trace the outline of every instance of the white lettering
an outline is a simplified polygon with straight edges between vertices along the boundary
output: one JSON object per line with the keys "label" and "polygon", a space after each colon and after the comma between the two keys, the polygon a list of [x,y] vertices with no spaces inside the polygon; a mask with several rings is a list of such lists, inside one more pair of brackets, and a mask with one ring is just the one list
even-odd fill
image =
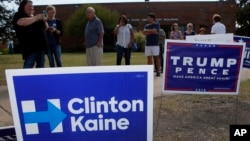
{"label": "white lettering", "polygon": [[217,75],[217,69],[212,69],[211,72],[212,75]]}
{"label": "white lettering", "polygon": [[181,59],[180,58],[179,56],[171,56],[170,59],[173,60],[173,65],[177,65],[177,61]]}
{"label": "white lettering", "polygon": [[176,67],[175,72],[177,73],[183,70],[181,69],[183,68],[178,67]]}
{"label": "white lettering", "polygon": [[196,63],[197,61],[197,66],[202,67],[206,66],[207,64],[207,58],[203,58],[203,63],[201,63],[201,59],[202,58],[198,57]]}
{"label": "white lettering", "polygon": [[227,66],[229,69],[232,65],[236,65],[237,61],[236,59],[228,59],[227,62]]}
{"label": "white lettering", "polygon": [[211,67],[223,67],[223,61],[224,59],[223,58],[219,58],[218,61],[216,58],[212,58],[211,61]]}
{"label": "white lettering", "polygon": [[78,103],[78,104],[82,104],[83,102],[83,100],[78,98],[74,98],[70,100],[68,104],[68,108],[71,113],[75,114],[79,114],[83,112],[85,110],[82,108],[77,109],[77,110],[73,108],[73,104]]}
{"label": "white lettering", "polygon": [[82,119],[83,121],[84,116],[80,116],[76,121],[76,118],[75,117],[71,117],[71,123],[72,131],[75,132],[76,132],[76,128],[79,127],[80,131],[85,131],[85,130],[82,124],[81,123]]}
{"label": "white lettering", "polygon": [[194,68],[188,68],[187,73],[189,74],[193,74],[194,72],[193,73]]}
{"label": "white lettering", "polygon": [[185,66],[189,65],[187,66],[192,66],[193,58],[191,57],[183,57],[183,65]]}
{"label": "white lettering", "polygon": [[128,129],[129,125],[129,120],[125,118],[122,118],[118,120],[117,125],[117,126],[120,130],[124,130]]}
{"label": "white lettering", "polygon": [[120,102],[118,106],[120,111],[123,112],[127,112],[131,110],[131,105],[129,101],[124,100]]}

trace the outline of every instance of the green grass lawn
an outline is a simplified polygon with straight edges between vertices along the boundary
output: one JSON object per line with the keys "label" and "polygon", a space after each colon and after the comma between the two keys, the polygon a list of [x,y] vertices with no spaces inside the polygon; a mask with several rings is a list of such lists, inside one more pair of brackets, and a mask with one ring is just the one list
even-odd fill
{"label": "green grass lawn", "polygon": [[[8,69],[18,69],[22,68],[23,62],[23,61],[20,54],[15,54],[13,55],[0,55],[0,86],[2,85],[6,85],[5,74],[5,70]],[[86,57],[84,53],[64,53],[62,54],[62,58],[63,66],[65,67],[82,66],[86,66]],[[144,57],[144,53],[134,52],[132,54],[131,61],[131,65],[138,65],[147,64],[147,61],[145,55]],[[241,82],[240,92],[241,96],[245,97],[248,99],[250,99],[250,80],[246,80],[248,81]],[[116,63],[116,53],[104,53],[103,62],[104,65],[115,65]],[[49,67],[47,57],[46,58],[46,67]],[[122,59],[124,65],[124,58],[123,60]]]}
{"label": "green grass lawn", "polygon": [[[23,61],[21,57],[21,54],[15,54],[13,55],[0,55],[0,85],[6,85],[5,74],[5,70],[8,69],[18,69],[22,68],[23,64]],[[86,66],[86,57],[84,53],[64,53],[62,54],[62,58],[63,66],[65,67],[82,66]],[[140,65],[145,64],[147,63],[146,58],[144,55],[144,53],[132,52],[131,59],[131,65]],[[106,65],[115,65],[116,63],[116,53],[104,53],[103,60],[103,64]],[[46,67],[49,67],[48,60],[46,56]],[[122,61],[123,65],[124,63],[124,59]]]}

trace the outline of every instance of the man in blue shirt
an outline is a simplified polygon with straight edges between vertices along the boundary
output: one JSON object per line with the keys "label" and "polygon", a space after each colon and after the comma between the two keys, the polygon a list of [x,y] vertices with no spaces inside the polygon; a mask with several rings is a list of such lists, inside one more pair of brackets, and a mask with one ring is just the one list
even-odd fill
{"label": "man in blue shirt", "polygon": [[85,29],[85,39],[86,51],[86,55],[87,65],[90,66],[98,66],[102,65],[103,47],[103,40],[104,30],[103,25],[101,21],[95,14],[95,9],[92,7],[88,7],[86,11],[86,14],[89,21],[88,22]]}
{"label": "man in blue shirt", "polygon": [[146,40],[145,53],[146,57],[147,55],[147,60],[149,65],[152,65],[153,63],[152,59],[154,58],[154,62],[156,66],[156,76],[160,76],[160,67],[159,50],[160,52],[159,43],[159,35],[160,25],[156,22],[155,21],[156,18],[154,13],[149,13],[147,17],[148,23],[149,24],[146,24],[144,29],[143,32],[146,36]]}

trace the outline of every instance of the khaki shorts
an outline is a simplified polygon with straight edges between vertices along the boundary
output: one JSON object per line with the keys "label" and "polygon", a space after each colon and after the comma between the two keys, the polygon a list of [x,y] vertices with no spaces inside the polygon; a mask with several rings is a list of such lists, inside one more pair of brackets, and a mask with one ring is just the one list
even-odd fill
{"label": "khaki shorts", "polygon": [[158,46],[146,46],[145,49],[145,55],[148,56],[159,56],[160,51],[160,47]]}
{"label": "khaki shorts", "polygon": [[102,65],[103,49],[102,47],[92,46],[94,47],[86,48],[86,57],[87,65],[90,66],[100,66]]}

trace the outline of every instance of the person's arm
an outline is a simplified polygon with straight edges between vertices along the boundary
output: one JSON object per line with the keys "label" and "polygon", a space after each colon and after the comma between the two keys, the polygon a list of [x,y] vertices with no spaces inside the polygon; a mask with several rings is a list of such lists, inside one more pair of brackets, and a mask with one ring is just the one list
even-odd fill
{"label": "person's arm", "polygon": [[166,35],[164,31],[160,32],[159,40],[160,39],[161,40],[165,40],[166,39]]}
{"label": "person's arm", "polygon": [[17,25],[22,26],[26,26],[30,25],[39,20],[44,20],[45,18],[42,14],[38,14],[38,15],[31,17],[27,17],[21,18],[17,21]]}
{"label": "person's arm", "polygon": [[114,30],[114,34],[117,35],[120,27],[120,25],[117,25]]}
{"label": "person's arm", "polygon": [[158,33],[157,29],[153,28],[155,29],[144,29],[143,32],[145,35],[154,34],[158,34]]}
{"label": "person's arm", "polygon": [[181,41],[182,40],[184,40],[184,37],[181,31],[179,31]]}
{"label": "person's arm", "polygon": [[57,35],[62,35],[63,33],[63,28],[62,21],[60,20],[56,20],[57,24],[57,30],[56,28],[55,32]]}
{"label": "person's arm", "polygon": [[101,47],[103,40],[104,33],[102,32],[100,33],[99,34],[98,40],[97,47]]}
{"label": "person's arm", "polygon": [[130,42],[128,47],[132,47],[132,45],[134,41],[134,32],[132,27],[131,25],[130,32]]}

